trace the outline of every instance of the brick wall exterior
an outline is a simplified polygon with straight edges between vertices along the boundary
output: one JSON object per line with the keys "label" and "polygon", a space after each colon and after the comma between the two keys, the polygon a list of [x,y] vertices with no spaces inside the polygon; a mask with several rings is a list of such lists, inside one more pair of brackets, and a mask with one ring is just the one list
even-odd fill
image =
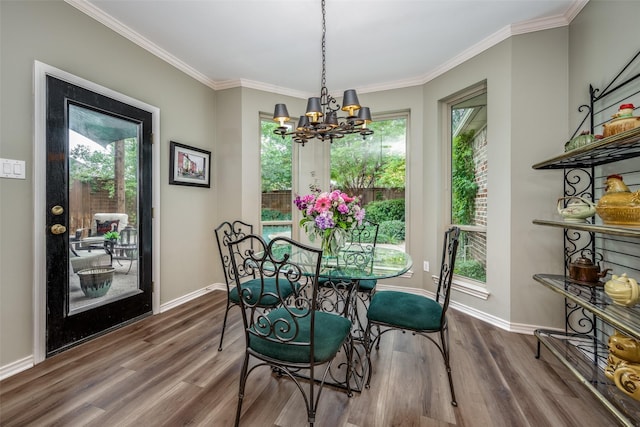
{"label": "brick wall exterior", "polygon": [[[487,160],[487,128],[486,126],[476,134],[473,143],[473,153],[476,182],[478,189],[475,201],[475,215],[473,221],[474,225],[487,227]],[[481,261],[486,268],[486,233],[468,233],[467,255],[472,258]]]}

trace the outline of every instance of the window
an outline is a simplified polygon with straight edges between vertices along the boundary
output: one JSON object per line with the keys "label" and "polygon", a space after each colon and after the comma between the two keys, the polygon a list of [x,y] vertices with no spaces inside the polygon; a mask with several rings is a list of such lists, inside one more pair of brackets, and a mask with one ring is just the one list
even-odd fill
{"label": "window", "polygon": [[458,278],[483,284],[486,282],[486,236],[487,214],[487,174],[488,170],[487,155],[487,107],[486,86],[471,91],[449,103],[450,115],[450,135],[449,150],[451,162],[450,175],[451,184],[450,203],[450,223],[461,228],[460,244],[454,272]]}
{"label": "window", "polygon": [[290,137],[283,138],[273,133],[278,124],[271,119],[260,118],[261,130],[261,225],[263,237],[269,242],[273,237],[283,235],[291,238],[292,232],[292,191],[293,185],[292,172],[293,144]]}
{"label": "window", "polygon": [[368,125],[375,133],[365,139],[358,135],[350,135],[331,143],[331,189],[339,189],[351,195],[358,195],[362,197],[362,204],[366,212],[366,218],[379,224],[378,244],[393,244],[403,249],[405,245],[405,196],[407,129],[408,115],[395,115],[376,119]]}

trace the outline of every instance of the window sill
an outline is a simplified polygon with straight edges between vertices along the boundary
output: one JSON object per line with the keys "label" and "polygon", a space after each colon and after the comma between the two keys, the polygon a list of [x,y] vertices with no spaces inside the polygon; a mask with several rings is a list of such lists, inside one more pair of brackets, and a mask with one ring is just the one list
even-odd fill
{"label": "window sill", "polygon": [[[486,287],[482,286],[462,280],[458,279],[454,277],[452,284],[452,290],[454,290],[483,300],[487,300],[490,294],[490,293]],[[431,277],[436,285],[437,285],[439,278],[435,275]]]}

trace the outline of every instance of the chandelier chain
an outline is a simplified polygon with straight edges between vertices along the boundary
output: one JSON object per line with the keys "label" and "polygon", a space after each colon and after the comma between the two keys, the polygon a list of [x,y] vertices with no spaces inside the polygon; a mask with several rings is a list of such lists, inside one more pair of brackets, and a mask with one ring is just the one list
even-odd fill
{"label": "chandelier chain", "polygon": [[325,4],[325,0],[322,0],[322,47],[322,72],[321,89],[326,87],[326,17]]}

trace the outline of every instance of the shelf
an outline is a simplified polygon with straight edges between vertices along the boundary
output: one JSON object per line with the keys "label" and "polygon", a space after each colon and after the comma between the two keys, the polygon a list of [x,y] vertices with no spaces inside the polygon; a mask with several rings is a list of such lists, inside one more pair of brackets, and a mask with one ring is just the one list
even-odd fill
{"label": "shelf", "polygon": [[539,225],[549,226],[582,231],[629,237],[640,237],[640,227],[631,227],[617,226],[582,223],[560,221],[546,220],[541,220],[535,219],[532,223]]}
{"label": "shelf", "polygon": [[588,145],[565,153],[545,161],[533,165],[533,169],[549,169],[582,168],[591,167],[640,156],[640,128],[636,128],[603,139],[592,143]]}
{"label": "shelf", "polygon": [[635,338],[640,339],[640,306],[630,308],[614,304],[606,294],[601,286],[586,286],[563,275],[537,274],[532,278],[550,289],[562,295],[566,298],[583,307],[608,323],[621,332]]}
{"label": "shelf", "polygon": [[603,366],[606,362],[608,351],[607,347],[601,343],[595,342],[592,337],[576,334],[568,334],[557,331],[540,329],[535,332],[537,339],[568,369],[585,385],[618,420],[623,426],[640,426],[640,402],[636,401],[619,390],[612,381],[604,375]]}

